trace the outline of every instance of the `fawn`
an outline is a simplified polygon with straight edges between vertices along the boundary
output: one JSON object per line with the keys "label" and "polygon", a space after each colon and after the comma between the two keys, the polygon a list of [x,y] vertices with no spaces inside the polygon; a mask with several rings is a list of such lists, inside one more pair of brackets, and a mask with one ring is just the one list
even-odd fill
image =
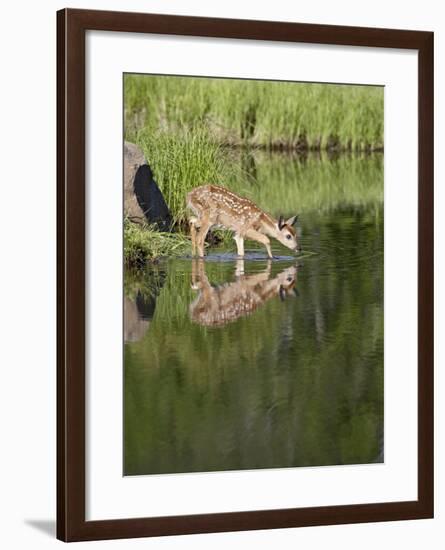
{"label": "fawn", "polygon": [[269,236],[274,238],[287,247],[287,248],[300,252],[301,248],[298,244],[295,230],[293,226],[297,220],[298,216],[294,216],[285,221],[282,216],[277,220],[262,210],[251,201],[223,187],[209,184],[197,187],[187,194],[187,206],[196,214],[189,219],[192,244],[192,255],[204,256],[204,239],[212,226],[233,230],[239,258],[244,256],[244,239],[254,240],[266,246],[268,257],[272,258]]}
{"label": "fawn", "polygon": [[192,322],[209,327],[223,326],[240,318],[251,314],[270,299],[279,296],[282,301],[292,292],[298,297],[298,292],[296,288],[297,276],[297,266],[291,266],[278,273],[275,277],[271,277],[271,264],[270,260],[264,272],[248,275],[244,275],[244,260],[238,258],[236,269],[236,281],[215,286],[210,283],[206,274],[203,259],[193,259],[192,264],[192,289],[199,292],[197,298],[189,305],[189,315]]}

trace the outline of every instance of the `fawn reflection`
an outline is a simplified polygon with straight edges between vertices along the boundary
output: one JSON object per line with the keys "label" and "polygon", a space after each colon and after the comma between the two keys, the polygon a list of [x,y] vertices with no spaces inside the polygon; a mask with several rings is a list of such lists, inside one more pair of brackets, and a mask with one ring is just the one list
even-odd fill
{"label": "fawn reflection", "polygon": [[236,320],[241,317],[248,316],[270,299],[277,297],[283,300],[289,295],[299,296],[296,288],[297,276],[297,266],[288,267],[273,277],[271,277],[272,262],[269,261],[267,267],[262,272],[248,275],[244,274],[244,259],[237,260],[234,282],[211,286],[205,271],[205,262],[200,258],[192,261],[192,289],[198,291],[198,295],[189,307],[189,314],[192,322],[209,327],[223,326]]}

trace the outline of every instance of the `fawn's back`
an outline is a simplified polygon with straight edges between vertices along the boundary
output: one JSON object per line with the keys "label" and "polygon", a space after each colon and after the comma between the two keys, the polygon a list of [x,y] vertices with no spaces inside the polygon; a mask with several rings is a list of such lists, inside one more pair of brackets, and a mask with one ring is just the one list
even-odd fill
{"label": "fawn's back", "polygon": [[206,217],[209,223],[236,231],[250,227],[255,227],[265,213],[250,200],[222,187],[210,184],[197,187],[187,195],[187,203],[190,208],[198,218]]}

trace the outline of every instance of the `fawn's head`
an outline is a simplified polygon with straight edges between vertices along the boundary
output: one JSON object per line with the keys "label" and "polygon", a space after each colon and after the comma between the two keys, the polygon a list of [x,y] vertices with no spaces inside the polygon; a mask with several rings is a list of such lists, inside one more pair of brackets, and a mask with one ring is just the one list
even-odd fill
{"label": "fawn's head", "polygon": [[301,246],[299,246],[296,233],[294,226],[297,221],[298,216],[296,215],[286,220],[284,220],[283,216],[280,216],[276,226],[275,238],[285,246],[290,249],[297,251],[301,251]]}

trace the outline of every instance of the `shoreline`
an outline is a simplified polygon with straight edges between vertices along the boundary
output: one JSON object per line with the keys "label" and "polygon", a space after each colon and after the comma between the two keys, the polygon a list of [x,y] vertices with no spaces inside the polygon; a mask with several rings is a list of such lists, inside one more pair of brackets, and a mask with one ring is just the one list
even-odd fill
{"label": "shoreline", "polygon": [[361,147],[353,147],[351,143],[345,145],[340,142],[337,142],[323,146],[316,144],[311,145],[306,142],[289,142],[277,140],[269,143],[257,143],[237,141],[229,141],[215,142],[220,146],[227,149],[240,150],[248,152],[253,151],[261,151],[273,153],[287,153],[305,156],[311,153],[321,154],[326,153],[329,155],[366,154],[384,154],[384,145],[373,145],[369,144]]}

